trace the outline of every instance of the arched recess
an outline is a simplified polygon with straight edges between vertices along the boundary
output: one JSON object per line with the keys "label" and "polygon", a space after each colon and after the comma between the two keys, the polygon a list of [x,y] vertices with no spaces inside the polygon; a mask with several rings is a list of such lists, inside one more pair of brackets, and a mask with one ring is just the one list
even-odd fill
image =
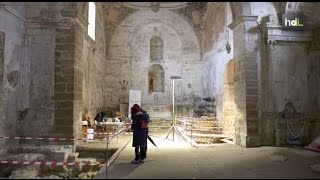
{"label": "arched recess", "polygon": [[[163,59],[163,55],[164,43],[162,39],[159,34],[159,33],[155,34],[154,34],[150,40],[150,61],[151,63],[158,62],[158,63],[162,61]],[[156,28],[155,31],[156,32],[157,32]]]}
{"label": "arched recess", "polygon": [[149,93],[158,92],[164,92],[165,88],[164,79],[164,70],[162,66],[158,64],[154,64],[149,68],[148,75],[148,79],[149,85],[148,90],[149,88]]}
{"label": "arched recess", "polygon": [[235,127],[235,111],[234,82],[234,67],[235,69],[234,63],[235,65],[234,60],[230,60],[226,66],[224,74],[224,78],[223,97],[223,123],[222,121],[223,127],[223,134],[224,134],[233,139],[234,139]]}

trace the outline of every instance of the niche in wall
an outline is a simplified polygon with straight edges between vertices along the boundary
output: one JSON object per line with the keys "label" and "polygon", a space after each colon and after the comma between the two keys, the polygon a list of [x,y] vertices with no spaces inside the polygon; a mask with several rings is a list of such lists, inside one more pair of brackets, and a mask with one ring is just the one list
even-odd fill
{"label": "niche in wall", "polygon": [[150,67],[148,72],[149,92],[150,94],[154,92],[164,92],[164,70],[162,66],[158,64],[155,64]]}
{"label": "niche in wall", "polygon": [[164,43],[157,30],[157,28],[155,28],[154,33],[151,39],[150,40],[150,62],[161,62],[163,59],[163,47]]}

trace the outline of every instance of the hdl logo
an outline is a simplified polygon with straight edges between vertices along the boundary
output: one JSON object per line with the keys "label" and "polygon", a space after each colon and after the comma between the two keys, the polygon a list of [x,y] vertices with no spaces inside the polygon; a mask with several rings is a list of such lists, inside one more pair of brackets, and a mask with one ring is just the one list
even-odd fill
{"label": "hdl logo", "polygon": [[305,24],[305,19],[303,15],[291,14],[283,14],[282,19],[282,27],[286,29],[293,29],[300,30],[304,29],[306,25]]}

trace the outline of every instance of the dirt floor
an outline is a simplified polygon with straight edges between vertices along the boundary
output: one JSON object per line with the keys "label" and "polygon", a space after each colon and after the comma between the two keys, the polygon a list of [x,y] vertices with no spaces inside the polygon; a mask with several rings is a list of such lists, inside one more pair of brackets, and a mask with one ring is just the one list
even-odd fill
{"label": "dirt floor", "polygon": [[114,163],[108,170],[107,175],[105,167],[101,168],[97,175],[93,178],[128,179],[143,179],[147,178],[158,179],[167,179],[172,178],[176,179],[183,178],[192,178],[196,179],[207,178],[232,178],[236,179],[243,178],[295,178],[304,179],[312,178],[316,179],[320,178],[320,173],[313,170],[310,166],[320,164],[320,153],[311,151],[301,148],[279,147],[242,148],[238,146],[227,143],[207,146],[201,146],[198,148],[192,147],[188,144],[181,142],[176,138],[174,142],[170,136],[167,140],[165,134],[156,134],[150,133],[150,135],[156,143],[158,148],[148,143],[148,157],[144,164],[131,164],[130,162],[134,156],[134,150],[130,143],[124,149]]}

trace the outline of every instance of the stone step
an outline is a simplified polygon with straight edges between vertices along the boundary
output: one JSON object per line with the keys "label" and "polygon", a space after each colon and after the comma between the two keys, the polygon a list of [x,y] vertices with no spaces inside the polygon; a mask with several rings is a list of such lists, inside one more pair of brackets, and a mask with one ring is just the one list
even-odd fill
{"label": "stone step", "polygon": [[79,157],[80,152],[79,154],[79,152],[75,152],[75,153],[70,154],[67,159],[68,162],[73,163],[77,160],[76,159],[80,158]]}

